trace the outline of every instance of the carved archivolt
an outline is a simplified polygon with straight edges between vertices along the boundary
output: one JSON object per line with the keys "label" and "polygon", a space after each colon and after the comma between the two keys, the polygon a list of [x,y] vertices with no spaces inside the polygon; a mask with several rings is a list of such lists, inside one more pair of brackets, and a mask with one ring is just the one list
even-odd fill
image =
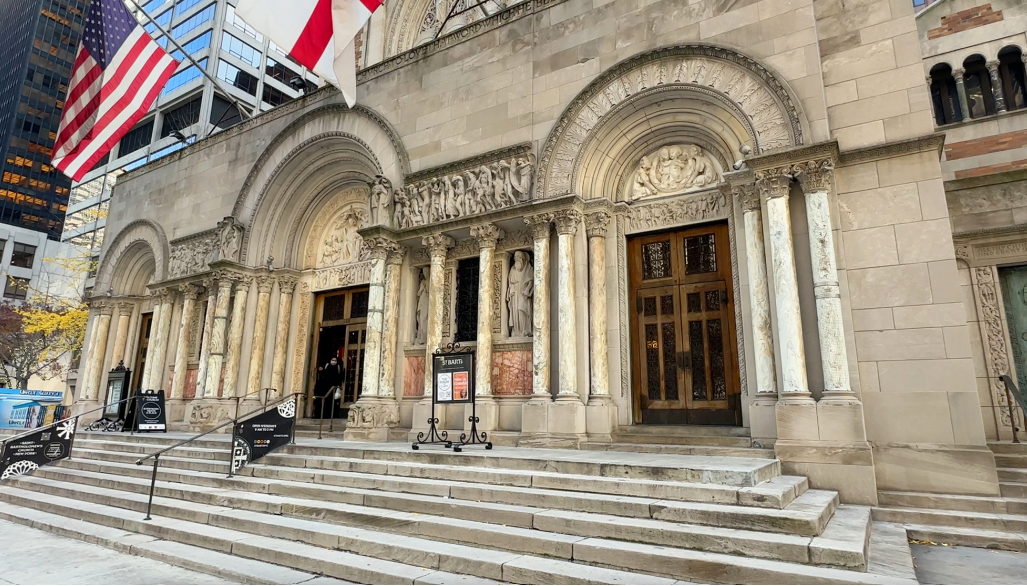
{"label": "carved archivolt", "polygon": [[[390,4],[386,28],[386,56],[392,56],[433,40],[436,36],[440,36],[456,30],[478,21],[485,17],[482,10],[474,7],[477,0],[404,0]],[[504,0],[486,0],[483,6],[490,16],[506,8],[508,3]],[[456,14],[442,27],[443,22],[452,9]]]}
{"label": "carved archivolt", "polygon": [[[156,223],[146,220],[137,220],[124,227],[113,240],[102,260],[94,289],[98,292],[105,292],[111,287],[114,271],[119,262],[128,250],[138,243],[146,243],[153,255],[156,267],[153,282],[160,282],[166,279],[166,266],[169,255],[169,245],[162,228]],[[129,294],[142,292],[135,292],[115,291],[115,294]]]}
{"label": "carved archivolt", "polygon": [[799,113],[784,85],[771,73],[753,60],[723,48],[701,45],[688,45],[654,50],[619,64],[589,84],[566,109],[549,136],[539,158],[539,178],[542,188],[541,197],[554,197],[572,193],[577,164],[593,133],[610,113],[619,110],[636,98],[655,91],[678,87],[705,94],[731,106],[749,134],[753,150],[756,154],[777,148],[802,144],[803,139]]}
{"label": "carved archivolt", "polygon": [[995,405],[999,406],[1000,423],[1006,427],[1011,427],[1009,402],[1003,384],[999,378],[1003,374],[1013,374],[1010,366],[1008,340],[1003,324],[1002,314],[999,306],[998,283],[995,279],[995,266],[973,267],[973,279],[976,283],[976,298],[981,326],[986,365],[988,369],[989,386]]}

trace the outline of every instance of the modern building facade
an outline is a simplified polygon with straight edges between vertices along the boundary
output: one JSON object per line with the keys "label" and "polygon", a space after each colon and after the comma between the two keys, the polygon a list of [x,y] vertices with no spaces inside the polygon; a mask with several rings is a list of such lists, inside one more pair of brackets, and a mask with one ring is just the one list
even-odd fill
{"label": "modern building facade", "polygon": [[[94,303],[86,352],[89,362],[75,396],[84,409],[101,401],[107,372],[122,360],[136,372],[134,387],[167,389],[175,425],[195,428],[230,419],[236,399],[266,389],[312,397],[320,367],[335,356],[346,368],[350,439],[404,438],[425,430],[431,407],[433,352],[453,342],[475,350],[478,425],[498,442],[534,446],[573,446],[616,439],[640,426],[728,426],[775,452],[786,472],[839,492],[843,503],[877,503],[878,490],[998,495],[999,482],[988,440],[1010,436],[981,383],[980,322],[968,317],[968,273],[952,241],[961,217],[946,183],[953,159],[922,73],[933,46],[917,26],[948,3],[940,2],[915,17],[909,0],[853,3],[772,0],[734,2],[553,0],[517,3],[436,38],[432,29],[446,3],[408,0],[386,4],[362,40],[367,65],[359,72],[358,107],[347,108],[335,90],[323,89],[122,176],[111,204],[97,286],[112,296]],[[462,404],[440,409],[440,426],[462,431],[469,415]]]}
{"label": "modern building facade", "polygon": [[[274,45],[235,16],[234,3],[227,0],[140,0],[137,8],[129,2],[147,31],[183,64],[161,92],[150,113],[116,145],[108,157],[72,188],[67,218],[62,239],[98,253],[103,242],[110,197],[118,176],[175,151],[190,143],[238,123],[242,118],[227,96],[215,89],[214,83],[193,66],[139,9],[150,15],[184,49],[245,108],[258,113],[273,108],[317,87],[320,79],[291,60]],[[86,286],[91,289],[94,283],[91,277]],[[302,80],[302,88],[294,79]]]}
{"label": "modern building facade", "polygon": [[0,223],[42,232],[53,240],[60,240],[72,182],[51,165],[52,150],[75,57],[84,14],[88,2],[77,0],[12,0],[4,5],[5,14],[0,32],[5,40],[0,52],[0,63],[4,63],[4,71],[0,75],[0,209]]}

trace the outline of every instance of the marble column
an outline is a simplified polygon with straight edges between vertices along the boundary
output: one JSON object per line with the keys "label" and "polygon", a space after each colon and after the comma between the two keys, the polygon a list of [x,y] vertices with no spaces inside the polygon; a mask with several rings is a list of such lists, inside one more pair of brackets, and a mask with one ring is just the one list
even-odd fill
{"label": "marble column", "polygon": [[183,399],[188,366],[190,329],[200,291],[195,285],[183,285],[179,288],[183,295],[183,307],[176,348],[173,379],[170,396],[171,399]]}
{"label": "marble column", "polygon": [[559,329],[560,333],[558,346],[559,386],[556,401],[579,401],[577,371],[577,329],[575,299],[576,286],[575,281],[575,266],[574,243],[575,235],[582,218],[581,213],[576,210],[562,210],[555,215],[558,236],[557,251],[557,289]]}
{"label": "marble column", "polygon": [[278,278],[279,289],[280,293],[277,326],[272,363],[271,392],[271,399],[281,398],[284,392],[285,370],[286,366],[293,296],[298,281],[296,277],[288,276],[283,276]]}
{"label": "marble column", "polygon": [[492,362],[493,320],[494,314],[492,300],[494,292],[494,260],[497,241],[503,237],[503,231],[493,224],[486,224],[472,227],[470,231],[472,237],[476,238],[479,246],[478,320],[477,321],[475,389],[475,395],[479,397],[492,397]]}
{"label": "marble column", "polygon": [[120,363],[124,362],[127,351],[128,337],[131,316],[134,308],[134,304],[126,302],[121,302],[117,304],[118,312],[118,320],[114,347],[111,364],[115,367]]}
{"label": "marble column", "polygon": [[160,308],[159,321],[157,329],[157,339],[155,344],[151,344],[150,354],[147,358],[147,362],[152,364],[150,371],[150,377],[147,388],[155,390],[163,389],[165,380],[165,369],[174,303],[174,292],[170,289],[162,289],[160,296]]}
{"label": "marble column", "polygon": [[805,194],[812,271],[817,312],[823,374],[825,388],[821,398],[821,402],[841,404],[859,403],[850,383],[837,265],[828,197],[831,181],[832,163],[827,160],[805,162],[795,166],[794,170]]}
{"label": "marble column", "polygon": [[551,212],[524,217],[525,221],[533,235],[533,312],[532,335],[533,389],[531,398],[522,406],[522,423],[521,430],[523,434],[542,434],[548,432],[548,420],[549,408],[552,401],[550,378],[551,374],[550,363],[550,241],[554,216]]}
{"label": "marble column", "polygon": [[270,297],[274,284],[274,278],[269,275],[259,275],[256,279],[258,293],[257,304],[249,369],[247,383],[245,392],[248,396],[259,392],[263,371],[267,330],[269,317]]}
{"label": "marble column", "polygon": [[154,355],[157,336],[159,330],[160,318],[162,306],[158,292],[153,292],[150,296],[153,301],[153,310],[151,316],[149,337],[142,375],[139,381],[139,385],[143,391],[150,389],[150,382],[155,363],[152,359]]}
{"label": "marble column", "polygon": [[361,397],[377,397],[381,373],[382,340],[384,325],[385,285],[386,263],[390,250],[395,247],[395,243],[384,238],[370,238],[364,241],[369,252],[371,262],[366,331]]}
{"label": "marble column", "polygon": [[[234,284],[233,275],[223,273],[217,276],[217,297],[214,309],[213,327],[211,332],[209,348],[209,357],[207,363],[206,379],[204,387],[206,397],[217,397],[221,380],[222,368],[224,363],[226,340],[226,333],[231,297]],[[228,388],[224,390],[224,396],[230,396]]]}
{"label": "marble column", "polygon": [[201,337],[201,347],[197,377],[195,398],[207,397],[206,376],[210,354],[210,341],[213,328],[215,308],[217,300],[217,294],[216,281],[212,279],[205,279],[203,283],[207,296],[204,310],[205,314]]}
{"label": "marble column", "polygon": [[428,248],[430,257],[428,318],[426,346],[426,357],[424,387],[424,397],[430,400],[433,388],[432,367],[433,354],[440,348],[442,338],[444,307],[444,290],[445,282],[444,278],[445,264],[449,249],[455,244],[451,237],[440,234],[423,237],[422,243]]}
{"label": "marble column", "polygon": [[110,327],[114,306],[108,303],[101,303],[99,307],[93,346],[90,350],[88,369],[88,379],[86,383],[86,395],[88,401],[103,400],[100,396],[100,383],[102,379]]}
{"label": "marble column", "polygon": [[586,408],[586,427],[590,437],[602,436],[605,440],[617,427],[617,408],[610,395],[610,385],[608,337],[606,239],[612,216],[607,210],[599,210],[586,213],[584,218],[588,247],[589,273],[588,293],[589,298],[590,380],[589,399]]}
{"label": "marble column", "polygon": [[958,100],[961,111],[961,116],[960,120],[968,120],[971,118],[965,89],[964,78],[965,70],[961,68],[951,71],[957,88]]}
{"label": "marble column", "polygon": [[390,251],[386,263],[385,284],[385,302],[383,315],[384,329],[382,345],[381,374],[379,384],[379,397],[396,397],[395,378],[396,366],[398,361],[397,348],[399,325],[399,312],[402,267],[406,253],[405,248],[398,246]]}
{"label": "marble column", "polygon": [[993,97],[997,113],[1002,113],[1007,111],[1004,96],[1004,88],[1000,74],[1000,62],[995,60],[985,63],[990,76]]}
{"label": "marble column", "polygon": [[254,278],[247,276],[241,276],[238,282],[231,315],[228,338],[226,366],[224,381],[224,395],[241,397],[246,394],[245,388],[239,389],[237,384],[242,358],[242,347],[247,301],[249,290]]}

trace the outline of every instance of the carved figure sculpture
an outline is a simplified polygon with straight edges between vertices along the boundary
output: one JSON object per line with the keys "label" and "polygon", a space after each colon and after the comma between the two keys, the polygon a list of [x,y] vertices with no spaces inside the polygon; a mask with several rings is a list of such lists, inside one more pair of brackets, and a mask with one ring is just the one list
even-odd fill
{"label": "carved figure sculpture", "polygon": [[517,250],[514,254],[514,264],[509,273],[506,299],[508,308],[508,325],[510,329],[510,337],[532,337],[532,327],[534,284],[534,270],[526,252]]}
{"label": "carved figure sculpture", "polygon": [[414,343],[420,345],[425,344],[427,338],[429,287],[430,280],[428,268],[422,268],[420,272],[420,278],[418,288],[415,319],[416,318],[414,338]]}
{"label": "carved figure sculpture", "polygon": [[720,171],[710,157],[703,152],[701,148],[695,145],[673,145],[660,148],[655,154],[642,157],[632,179],[627,200],[631,201],[659,195],[675,194],[705,188],[717,183],[720,179]]}
{"label": "carved figure sculpture", "polygon": [[388,224],[391,216],[390,209],[392,205],[392,195],[391,184],[386,177],[378,175],[372,186],[371,191],[370,204],[371,220],[373,225],[384,224]]}

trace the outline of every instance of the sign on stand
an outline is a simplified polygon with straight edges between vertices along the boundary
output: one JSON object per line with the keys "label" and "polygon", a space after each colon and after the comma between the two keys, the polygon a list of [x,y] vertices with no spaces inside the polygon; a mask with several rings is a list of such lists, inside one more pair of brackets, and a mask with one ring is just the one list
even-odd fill
{"label": "sign on stand", "polygon": [[129,407],[126,416],[126,431],[167,433],[165,396],[163,390],[156,391],[142,391],[137,393],[135,401],[129,401]]}
{"label": "sign on stand", "polygon": [[40,430],[30,435],[7,444],[0,455],[0,481],[29,473],[41,467],[69,457],[71,452],[77,419],[70,419]]}
{"label": "sign on stand", "polygon": [[293,439],[296,409],[296,399],[281,403],[275,408],[236,424],[233,429],[233,451],[231,469],[233,475],[245,466],[290,443]]}
{"label": "sign on stand", "polygon": [[[475,355],[473,351],[462,351],[457,343],[433,354],[432,359],[432,375],[433,379],[432,410],[428,431],[418,433],[417,441],[412,444],[412,449],[417,450],[422,445],[440,444],[447,448],[453,448],[455,452],[461,452],[463,446],[475,444],[484,445],[487,450],[493,448],[485,432],[478,432],[476,426],[479,421],[476,413],[474,379],[475,367]],[[459,442],[449,440],[447,431],[438,429],[439,420],[436,416],[436,405],[470,404],[473,412],[469,418],[471,425],[469,433],[462,433]]]}

